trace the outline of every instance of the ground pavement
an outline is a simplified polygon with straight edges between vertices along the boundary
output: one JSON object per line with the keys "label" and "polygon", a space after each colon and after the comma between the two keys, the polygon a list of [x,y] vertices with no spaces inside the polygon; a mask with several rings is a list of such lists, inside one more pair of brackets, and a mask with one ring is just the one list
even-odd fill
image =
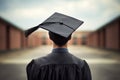
{"label": "ground pavement", "polygon": [[[120,71],[120,56],[119,52],[111,51],[100,49],[94,48],[83,46],[70,46],[69,48],[69,52],[70,52],[74,55],[78,57],[86,60],[90,66],[91,72],[92,72],[92,76],[93,80],[120,80],[120,75],[119,77]],[[12,51],[5,53],[1,53],[0,56],[0,80],[27,80],[26,73],[26,64],[30,62],[32,59],[40,57],[45,55],[51,52],[52,48],[53,47],[47,46],[42,46],[35,48],[27,49],[16,51]]]}

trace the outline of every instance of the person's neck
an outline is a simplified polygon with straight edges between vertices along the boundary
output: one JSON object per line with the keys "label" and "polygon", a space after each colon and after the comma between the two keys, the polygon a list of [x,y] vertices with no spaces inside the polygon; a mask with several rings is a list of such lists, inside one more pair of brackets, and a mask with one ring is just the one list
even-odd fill
{"label": "person's neck", "polygon": [[53,44],[53,48],[67,48],[67,44],[63,45],[64,46],[59,46],[55,44]]}

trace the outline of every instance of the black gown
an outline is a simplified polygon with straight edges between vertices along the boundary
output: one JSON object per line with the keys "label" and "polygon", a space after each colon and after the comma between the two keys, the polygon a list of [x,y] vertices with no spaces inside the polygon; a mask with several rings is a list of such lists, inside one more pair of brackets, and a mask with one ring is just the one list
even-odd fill
{"label": "black gown", "polygon": [[67,51],[63,51],[59,49],[57,50],[56,50],[49,54],[47,56],[32,60],[27,66],[27,76],[28,80],[91,80],[91,73],[88,65],[85,60],[80,59],[71,54]]}

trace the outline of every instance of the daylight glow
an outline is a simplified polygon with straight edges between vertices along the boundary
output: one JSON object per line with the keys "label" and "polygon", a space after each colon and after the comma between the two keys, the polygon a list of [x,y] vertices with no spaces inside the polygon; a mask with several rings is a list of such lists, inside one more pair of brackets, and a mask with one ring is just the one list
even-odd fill
{"label": "daylight glow", "polygon": [[42,22],[51,15],[55,12],[59,12],[67,15],[72,16],[76,18],[84,21],[84,24],[78,29],[81,30],[95,30],[97,29],[103,25],[110,21],[116,17],[120,15],[120,1],[118,0],[83,0],[59,0],[61,1],[53,0],[0,0],[0,16],[6,19],[16,25],[23,29],[26,29],[32,27],[41,23]]}

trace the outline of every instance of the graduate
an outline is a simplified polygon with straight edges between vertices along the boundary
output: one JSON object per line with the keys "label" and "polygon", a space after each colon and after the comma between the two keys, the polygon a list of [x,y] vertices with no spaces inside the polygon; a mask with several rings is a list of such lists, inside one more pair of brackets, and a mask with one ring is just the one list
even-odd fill
{"label": "graduate", "polygon": [[79,20],[69,16],[59,13],[55,12],[57,13],[55,13],[42,23],[37,26],[36,26],[25,31],[25,36],[27,37],[33,32],[39,28],[44,28],[42,29],[48,30],[49,38],[52,40],[53,44],[53,50],[47,55],[46,56],[35,59],[34,59],[28,64],[26,68],[27,74],[27,80],[92,80],[91,78],[91,74],[89,66],[86,61],[78,58],[68,51],[67,47],[67,43],[71,38],[72,33],[81,25],[83,24],[83,21]]}

